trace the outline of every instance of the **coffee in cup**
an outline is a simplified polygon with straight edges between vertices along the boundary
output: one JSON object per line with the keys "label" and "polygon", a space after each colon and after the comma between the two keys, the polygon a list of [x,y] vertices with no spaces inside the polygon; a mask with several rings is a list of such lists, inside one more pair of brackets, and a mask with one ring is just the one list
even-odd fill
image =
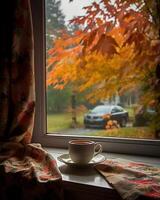
{"label": "coffee in cup", "polygon": [[70,140],[68,144],[69,150],[69,154],[72,161],[78,164],[86,164],[90,162],[93,157],[102,152],[102,148],[101,144],[95,142],[90,140]]}

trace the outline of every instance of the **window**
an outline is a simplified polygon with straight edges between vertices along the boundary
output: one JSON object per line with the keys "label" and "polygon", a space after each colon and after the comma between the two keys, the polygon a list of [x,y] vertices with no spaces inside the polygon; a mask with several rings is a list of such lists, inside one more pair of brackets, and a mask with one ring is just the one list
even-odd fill
{"label": "window", "polygon": [[[34,136],[34,141],[39,142],[46,146],[63,147],[67,148],[67,142],[71,139],[81,137],[78,135],[65,135],[57,133],[53,134],[47,134],[46,115],[47,108],[46,103],[46,63],[46,44],[45,31],[46,33],[45,26],[45,0],[32,0],[33,19],[35,39],[35,64],[36,70],[35,68],[36,82],[36,102],[37,100],[36,109],[36,114]],[[158,140],[145,139],[141,140],[134,138],[121,138],[105,137],[101,137],[95,136],[97,137],[83,135],[82,138],[90,138],[94,140],[102,143],[104,151],[112,152],[138,154],[151,155],[158,156],[159,154],[160,141]],[[72,95],[72,100],[74,103],[74,99]]]}
{"label": "window", "polygon": [[120,112],[120,110],[116,107],[114,107],[111,112],[114,113]]}

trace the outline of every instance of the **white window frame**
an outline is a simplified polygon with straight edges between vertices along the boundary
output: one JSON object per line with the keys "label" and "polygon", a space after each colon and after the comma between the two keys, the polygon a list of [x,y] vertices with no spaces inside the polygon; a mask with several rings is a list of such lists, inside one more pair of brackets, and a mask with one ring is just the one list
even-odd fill
{"label": "white window frame", "polygon": [[43,144],[41,145],[46,147],[63,148],[67,148],[68,141],[71,139],[76,139],[81,138],[90,139],[101,143],[103,147],[103,151],[106,152],[121,153],[139,155],[143,155],[159,157],[160,155],[160,140],[136,139],[117,138],[95,137],[84,136],[82,137],[74,135],[69,136],[56,134],[51,135],[47,134],[46,130],[46,95],[45,91],[46,87],[45,85],[46,81],[45,72],[46,68],[45,63],[45,54],[46,56],[45,47],[45,9],[44,4],[45,6],[45,0],[31,0],[33,20],[34,30],[35,52],[35,75],[36,83],[35,81],[36,101],[35,126],[33,137],[33,142],[37,142]]}

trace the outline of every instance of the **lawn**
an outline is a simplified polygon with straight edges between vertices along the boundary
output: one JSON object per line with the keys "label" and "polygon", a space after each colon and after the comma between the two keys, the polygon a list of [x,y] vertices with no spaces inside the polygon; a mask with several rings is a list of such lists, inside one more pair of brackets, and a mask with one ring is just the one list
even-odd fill
{"label": "lawn", "polygon": [[[106,130],[95,129],[95,132],[93,129],[89,132],[90,131],[85,131],[85,128],[84,130],[84,134],[82,130],[81,136],[82,135],[95,136],[108,137],[115,137],[134,138],[140,138],[153,139],[154,137],[152,131],[147,127],[125,127],[127,128],[123,128]],[[48,115],[47,118],[48,119],[47,122],[48,132],[51,133],[63,131],[64,133],[64,131],[72,128],[71,124],[71,114],[69,113],[62,113],[60,114],[56,114]],[[77,118],[78,123],[78,127],[83,128],[83,113],[80,113]]]}
{"label": "lawn", "polygon": [[[62,113],[58,114],[53,114],[47,115],[47,131],[51,133],[53,132],[57,132],[66,130],[70,128],[72,128],[72,126],[71,113]],[[78,124],[79,127],[83,127],[83,114],[81,114],[83,113],[79,114],[77,118]]]}

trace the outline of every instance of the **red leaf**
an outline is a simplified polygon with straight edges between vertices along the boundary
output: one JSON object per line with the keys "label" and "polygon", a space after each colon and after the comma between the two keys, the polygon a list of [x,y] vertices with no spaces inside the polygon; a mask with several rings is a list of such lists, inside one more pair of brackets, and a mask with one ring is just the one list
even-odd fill
{"label": "red leaf", "polygon": [[92,51],[97,51],[102,53],[103,54],[112,55],[116,53],[117,53],[116,48],[117,46],[118,48],[118,45],[114,38],[110,37],[112,36],[107,36],[104,34],[102,34],[99,40],[96,45],[92,48]]}

